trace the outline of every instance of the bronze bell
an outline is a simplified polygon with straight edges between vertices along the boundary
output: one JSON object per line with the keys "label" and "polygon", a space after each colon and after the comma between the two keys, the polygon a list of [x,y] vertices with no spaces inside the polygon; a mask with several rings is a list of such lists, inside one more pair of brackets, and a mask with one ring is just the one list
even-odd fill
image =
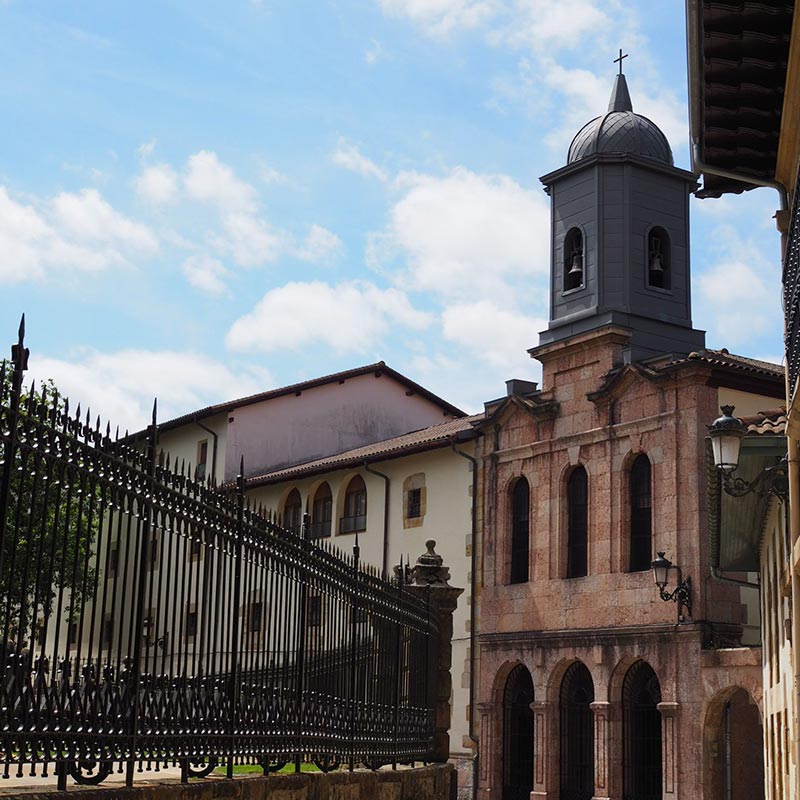
{"label": "bronze bell", "polygon": [[652,256],[649,269],[651,273],[655,273],[660,274],[664,272],[661,261],[661,256],[657,253]]}
{"label": "bronze bell", "polygon": [[574,276],[582,273],[582,258],[580,252],[577,251],[573,253],[572,260],[572,265],[567,275]]}

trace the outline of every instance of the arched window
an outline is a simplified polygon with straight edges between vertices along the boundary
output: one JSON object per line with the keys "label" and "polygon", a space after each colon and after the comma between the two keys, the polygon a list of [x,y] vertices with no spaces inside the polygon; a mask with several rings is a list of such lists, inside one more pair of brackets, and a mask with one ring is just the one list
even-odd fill
{"label": "arched window", "polygon": [[560,695],[560,753],[561,797],[570,800],[590,800],[594,795],[594,758],[593,713],[589,705],[594,701],[593,681],[587,668],[582,662],[575,662],[567,670],[562,681]]}
{"label": "arched window", "polygon": [[583,577],[587,575],[588,567],[588,479],[586,471],[582,466],[577,466],[570,475],[567,484],[567,523],[568,527],[567,546],[567,578]]}
{"label": "arched window", "polygon": [[652,557],[652,506],[651,465],[648,457],[643,454],[636,457],[631,467],[629,475],[630,493],[630,535],[629,572],[649,570]]}
{"label": "arched window", "polygon": [[567,232],[564,242],[564,291],[569,291],[581,287],[584,283],[584,267],[585,261],[584,254],[583,237],[579,228],[572,228]]}
{"label": "arched window", "polygon": [[650,665],[643,661],[637,661],[631,667],[624,678],[622,695],[623,715],[623,797],[634,797],[638,800],[662,800],[662,750],[661,715],[657,707],[661,700],[661,692],[658,678]]}
{"label": "arched window", "polygon": [[323,482],[318,488],[314,496],[312,511],[311,534],[312,538],[325,538],[331,536],[332,504],[332,493],[328,482]]}
{"label": "arched window", "polygon": [[647,271],[649,286],[663,289],[671,289],[671,278],[670,241],[667,233],[662,227],[653,227],[648,234]]}
{"label": "arched window", "polygon": [[530,672],[522,664],[515,666],[508,677],[503,696],[503,779],[502,800],[528,800],[533,787],[533,755],[534,719],[531,705],[534,700],[534,689]]}
{"label": "arched window", "polygon": [[302,503],[299,491],[295,488],[289,494],[284,505],[283,520],[283,526],[287,529],[295,533],[300,533],[302,522]]}
{"label": "arched window", "polygon": [[340,534],[348,533],[366,530],[366,519],[367,499],[365,483],[361,475],[357,475],[351,479],[347,488],[344,500],[344,514],[340,521]]}
{"label": "arched window", "polygon": [[521,477],[515,482],[511,495],[511,550],[510,583],[523,583],[529,580],[529,515],[530,497],[529,484],[525,478]]}

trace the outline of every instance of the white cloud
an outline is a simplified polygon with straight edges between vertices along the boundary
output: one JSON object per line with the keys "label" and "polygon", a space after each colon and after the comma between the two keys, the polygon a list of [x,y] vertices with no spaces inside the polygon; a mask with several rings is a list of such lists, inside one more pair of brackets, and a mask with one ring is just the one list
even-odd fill
{"label": "white cloud", "polygon": [[335,234],[320,225],[313,224],[310,228],[305,240],[301,246],[295,250],[295,254],[300,259],[314,263],[328,263],[336,259],[342,253],[344,246],[340,238]]}
{"label": "white cloud", "polygon": [[349,145],[341,139],[337,149],[331,156],[332,161],[337,165],[368,178],[374,178],[382,182],[388,181],[388,174],[374,162],[364,155],[353,145]]}
{"label": "white cloud", "polygon": [[56,220],[64,232],[80,240],[87,242],[105,242],[118,244],[147,252],[155,252],[158,248],[158,243],[155,237],[147,227],[126,217],[115,210],[100,194],[96,189],[83,189],[79,194],[61,192],[53,201],[53,208]]}
{"label": "white cloud", "polygon": [[145,159],[149,158],[154,152],[156,147],[156,139],[151,139],[148,141],[143,143],[137,148],[137,152],[141,159]]}
{"label": "white cloud", "polygon": [[252,214],[246,213],[229,213],[223,219],[224,234],[211,236],[210,240],[219,251],[229,254],[239,266],[254,267],[276,260],[283,248],[283,240],[281,235],[273,230],[266,221]]}
{"label": "white cloud", "polygon": [[526,350],[537,342],[539,332],[547,327],[546,321],[500,307],[488,300],[481,300],[447,307],[442,315],[443,338],[466,349],[475,357],[495,367],[513,371],[524,367],[526,371],[530,371],[530,359]]}
{"label": "white cloud", "polygon": [[225,278],[230,274],[220,261],[203,254],[198,254],[189,257],[181,264],[181,271],[192,286],[210,295],[219,296],[226,293]]}
{"label": "white cloud", "polygon": [[385,59],[386,55],[385,50],[381,42],[375,39],[372,39],[364,54],[364,60],[368,65],[373,65],[378,62]]}
{"label": "white cloud", "polygon": [[139,197],[148,202],[158,205],[167,203],[174,199],[178,190],[178,176],[174,169],[168,164],[158,164],[144,169],[141,175],[137,177],[134,183],[134,188]]}
{"label": "white cloud", "polygon": [[222,211],[235,212],[254,212],[257,206],[257,194],[254,187],[238,178],[230,167],[220,161],[216,153],[209,151],[201,151],[189,157],[184,177],[184,184],[187,195],[193,199],[214,204]]}
{"label": "white cloud", "polygon": [[52,378],[61,392],[70,398],[73,410],[79,401],[83,409],[91,408],[93,419],[97,414],[124,430],[137,430],[149,423],[154,397],[158,397],[159,419],[163,421],[213,403],[249,394],[269,388],[274,383],[267,372],[232,370],[227,366],[202,354],[166,350],[162,351],[128,349],[110,353],[86,349],[65,360],[31,355],[29,376],[36,379]]}
{"label": "white cloud", "polygon": [[444,177],[415,174],[402,174],[396,183],[405,193],[391,210],[389,223],[383,233],[372,236],[368,252],[368,261],[373,267],[381,268],[398,255],[406,265],[397,281],[418,290],[433,291],[448,298],[481,295],[509,297],[513,293],[504,279],[525,276],[546,276],[549,271],[549,206],[542,192],[525,189],[509,177],[501,175],[479,175],[461,167]]}
{"label": "white cloud", "polygon": [[0,283],[19,283],[29,280],[40,280],[59,273],[77,271],[98,271],[127,264],[129,251],[134,250],[137,254],[154,252],[159,245],[149,229],[117,213],[95,190],[85,190],[78,195],[63,193],[51,201],[38,201],[36,205],[21,203],[11,197],[5,187],[0,186]]}
{"label": "white cloud", "polygon": [[492,18],[503,5],[497,0],[378,0],[382,9],[388,16],[405,17],[417,24],[428,34],[434,36],[445,36],[452,31],[459,28],[474,28]]}
{"label": "white cloud", "polygon": [[377,341],[397,326],[413,329],[423,329],[432,322],[430,315],[415,310],[404,293],[392,288],[383,290],[371,283],[354,281],[332,286],[322,282],[292,282],[265,294],[252,311],[236,321],[227,334],[226,343],[230,349],[240,351],[270,351],[289,348],[299,350],[307,346],[325,345],[339,353],[360,353],[374,349]]}

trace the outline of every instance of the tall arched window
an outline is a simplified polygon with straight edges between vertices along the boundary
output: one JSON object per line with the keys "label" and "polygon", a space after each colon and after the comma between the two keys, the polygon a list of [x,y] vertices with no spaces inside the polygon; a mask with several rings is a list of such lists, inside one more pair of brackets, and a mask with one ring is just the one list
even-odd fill
{"label": "tall arched window", "polygon": [[594,756],[593,713],[589,705],[594,701],[593,681],[587,668],[582,662],[575,662],[567,670],[562,681],[560,695],[560,755],[561,797],[565,800],[590,800],[594,795]]}
{"label": "tall arched window", "polygon": [[644,454],[637,456],[631,467],[629,475],[630,493],[630,533],[629,572],[649,570],[652,557],[652,506],[651,465],[648,457]]}
{"label": "tall arched window", "polygon": [[295,488],[289,494],[284,505],[283,522],[283,526],[287,529],[295,533],[300,533],[302,522],[302,503],[299,491]]}
{"label": "tall arched window", "polygon": [[314,496],[312,511],[312,517],[311,530],[312,538],[325,538],[331,536],[332,504],[332,493],[328,482],[323,482],[317,489]]}
{"label": "tall arched window", "polygon": [[579,228],[571,228],[567,233],[564,240],[564,291],[569,291],[581,287],[584,283],[584,268],[585,263],[583,237]]}
{"label": "tall arched window", "polygon": [[344,501],[344,514],[340,521],[340,533],[348,533],[366,530],[366,519],[367,499],[365,483],[361,475],[357,475],[351,479],[346,491]]}
{"label": "tall arched window", "polygon": [[510,583],[523,583],[529,580],[529,515],[530,497],[529,484],[525,478],[521,477],[515,482],[511,495],[511,550]]}
{"label": "tall arched window", "polygon": [[670,241],[667,233],[662,227],[653,227],[648,234],[647,271],[649,286],[663,289],[671,289],[671,264]]}
{"label": "tall arched window", "polygon": [[534,718],[531,706],[534,700],[534,689],[530,672],[520,663],[510,673],[506,683],[503,700],[503,760],[502,767],[503,777],[502,800],[528,800],[533,787],[533,758]]}
{"label": "tall arched window", "polygon": [[588,561],[588,479],[586,471],[581,465],[573,470],[568,479],[567,486],[567,578],[583,577],[587,575]]}
{"label": "tall arched window", "polygon": [[623,715],[623,795],[641,800],[662,800],[662,750],[661,715],[657,707],[661,700],[660,684],[654,670],[645,661],[637,661],[631,667],[624,678],[622,695]]}

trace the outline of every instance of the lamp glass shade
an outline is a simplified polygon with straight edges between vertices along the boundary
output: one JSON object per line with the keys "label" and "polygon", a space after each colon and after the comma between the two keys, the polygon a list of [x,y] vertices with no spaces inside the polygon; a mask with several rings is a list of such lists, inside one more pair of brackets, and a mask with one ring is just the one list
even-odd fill
{"label": "lamp glass shade", "polygon": [[712,437],[712,447],[715,466],[725,471],[733,471],[738,466],[741,441],[741,434],[737,432],[732,432],[724,431]]}
{"label": "lamp glass shade", "polygon": [[670,561],[664,557],[664,552],[659,552],[658,557],[651,562],[651,567],[653,571],[653,575],[655,584],[663,588],[667,583],[669,570],[672,565]]}

